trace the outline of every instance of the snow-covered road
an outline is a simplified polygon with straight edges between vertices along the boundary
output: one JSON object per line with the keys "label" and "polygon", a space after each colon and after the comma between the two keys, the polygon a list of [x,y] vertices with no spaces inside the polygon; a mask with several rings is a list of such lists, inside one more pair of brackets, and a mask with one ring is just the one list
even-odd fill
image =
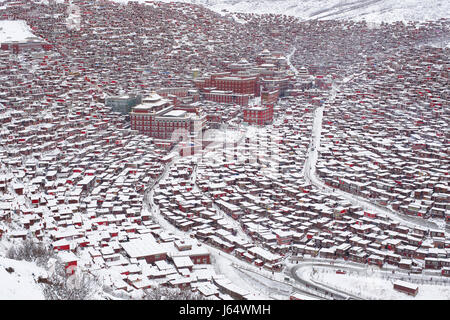
{"label": "snow-covered road", "polygon": [[[296,67],[291,63],[291,58],[294,54],[295,53],[297,48],[295,46],[292,51],[286,56],[286,60],[288,65],[292,71],[293,71],[296,76],[298,75],[298,71]],[[293,42],[295,43],[297,40]]]}
{"label": "snow-covered road", "polygon": [[[372,203],[368,200],[363,198],[329,186],[322,182],[316,175],[316,168],[318,157],[318,149],[320,149],[323,114],[326,104],[323,104],[316,108],[314,112],[313,128],[311,134],[311,143],[305,163],[303,173],[306,181],[314,185],[320,189],[325,193],[331,194],[345,199],[369,212],[371,212],[385,215],[391,218],[392,220],[397,221],[406,226],[411,227],[419,226],[434,229],[443,229],[439,226],[436,223],[419,218],[406,216],[392,210]],[[333,102],[339,89],[334,83],[328,99],[329,104]],[[343,84],[349,81],[353,78],[350,76],[343,79]]]}
{"label": "snow-covered road", "polygon": [[[393,296],[397,299],[403,299],[402,294],[398,294],[392,287],[392,282],[396,280],[400,280],[420,285],[421,299],[440,299],[444,300],[448,299],[450,279],[437,274],[408,274],[407,270],[403,270],[396,268],[389,270],[382,269],[372,266],[363,265],[347,261],[340,261],[324,259],[311,258],[289,266],[290,275],[300,283],[308,284],[313,289],[327,291],[331,294],[338,294],[333,297],[339,299],[346,297],[353,299],[388,299],[389,296]],[[440,295],[441,289],[443,295]]]}
{"label": "snow-covered road", "polygon": [[349,300],[347,299],[361,300],[361,297],[348,292],[337,289],[322,283],[319,283],[313,280],[311,274],[311,270],[318,264],[310,262],[306,262],[298,265],[296,265],[290,268],[290,274],[297,282],[314,290],[323,294],[330,296],[330,299],[339,300]]}
{"label": "snow-covered road", "polygon": [[[313,127],[312,125],[310,144],[302,173],[306,181],[319,188],[324,193],[334,195],[347,200],[353,204],[358,206],[369,212],[380,213],[385,215],[409,227],[414,227],[418,225],[423,227],[435,229],[441,229],[435,223],[414,217],[409,217],[372,203],[368,200],[329,186],[320,180],[316,174],[316,167],[318,159],[318,152],[321,145],[322,124],[325,107],[330,103],[333,103],[341,87],[334,83],[326,102],[315,109],[313,115]],[[311,271],[312,267],[321,265],[332,268],[336,267],[326,261],[320,259],[313,261],[303,262],[297,265],[291,265],[287,264],[288,275],[294,279],[299,284],[328,295],[335,299],[361,299],[361,297],[352,293],[340,290],[322,283],[313,280],[311,276],[307,271]],[[409,275],[402,273],[394,273],[386,271],[375,271],[390,279],[409,279],[422,282],[430,279],[430,276],[418,275]],[[342,269],[354,272],[358,274],[366,274],[370,270],[374,272],[371,268],[342,263]],[[287,56],[287,62],[293,72],[297,75],[298,71],[291,63],[290,59],[297,49],[294,48]],[[342,84],[349,82],[357,75],[351,75],[342,79]]]}
{"label": "snow-covered road", "polygon": [[[202,244],[207,248],[211,255],[213,265],[216,272],[225,276],[235,284],[249,292],[257,295],[264,299],[269,300],[277,298],[282,299],[288,299],[286,293],[283,295],[277,287],[272,287],[267,284],[271,279],[255,266],[252,266],[232,255],[224,252],[207,244]],[[165,230],[179,237],[189,237],[190,233],[181,231],[164,219],[160,212],[159,208],[154,202],[154,189],[158,186],[159,182],[167,178],[171,167],[178,157],[175,157],[173,161],[168,164],[158,180],[147,189],[146,194],[144,198],[145,210],[149,210],[153,219],[157,223]],[[238,267],[246,270],[250,269],[255,273],[250,277],[244,273]],[[192,178],[195,182],[196,174]],[[259,281],[254,281],[256,277]]]}

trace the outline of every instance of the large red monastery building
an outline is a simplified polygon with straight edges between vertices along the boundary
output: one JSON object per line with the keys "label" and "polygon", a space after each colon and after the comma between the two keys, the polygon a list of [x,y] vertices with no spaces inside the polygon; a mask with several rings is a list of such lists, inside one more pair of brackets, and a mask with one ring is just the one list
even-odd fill
{"label": "large red monastery building", "polygon": [[160,139],[172,139],[176,135],[191,135],[195,134],[199,131],[203,130],[206,122],[206,116],[197,110],[190,112],[190,110],[175,108],[171,101],[162,97],[156,93],[152,93],[149,97],[143,99],[142,103],[133,108],[130,114],[131,122],[131,128],[149,136]]}

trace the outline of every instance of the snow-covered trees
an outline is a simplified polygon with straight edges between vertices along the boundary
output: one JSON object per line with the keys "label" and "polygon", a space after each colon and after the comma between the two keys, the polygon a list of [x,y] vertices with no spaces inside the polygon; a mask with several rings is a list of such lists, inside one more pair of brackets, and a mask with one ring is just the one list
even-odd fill
{"label": "snow-covered trees", "polygon": [[48,268],[48,277],[43,277],[39,276],[37,280],[42,289],[45,299],[50,300],[83,300],[91,298],[99,287],[97,279],[94,275],[81,271],[70,274],[67,268],[61,261],[57,260],[55,253],[42,242],[34,241],[31,239],[27,239],[19,244],[16,244],[10,247],[6,254],[6,258],[17,260],[24,260],[30,262],[34,262],[39,266]]}
{"label": "snow-covered trees", "polygon": [[173,289],[169,288],[160,287],[156,288],[145,290],[144,300],[208,300],[200,294],[187,290]]}
{"label": "snow-covered trees", "polygon": [[26,239],[20,244],[11,246],[6,254],[6,258],[17,260],[24,260],[30,262],[36,262],[37,266],[42,266],[46,265],[49,259],[54,256],[54,252],[50,249],[43,243],[34,241],[31,239]]}
{"label": "snow-covered trees", "polygon": [[93,298],[99,286],[97,277],[89,273],[81,271],[73,274],[68,274],[65,266],[61,263],[53,259],[49,261],[49,263],[52,270],[50,275],[46,280],[41,283],[42,288],[45,299],[50,300],[87,300]]}

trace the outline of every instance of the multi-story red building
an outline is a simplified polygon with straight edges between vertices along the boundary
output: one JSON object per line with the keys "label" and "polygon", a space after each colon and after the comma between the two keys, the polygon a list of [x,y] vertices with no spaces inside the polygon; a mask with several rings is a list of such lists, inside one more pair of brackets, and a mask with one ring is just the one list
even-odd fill
{"label": "multi-story red building", "polygon": [[252,94],[258,97],[259,93],[259,85],[257,76],[248,76],[244,75],[242,76],[236,75],[231,76],[223,77],[215,79],[215,86],[217,90],[226,90],[224,91],[230,90],[235,93],[244,94]]}
{"label": "multi-story red building", "polygon": [[[48,51],[53,47],[45,40],[41,38],[34,35],[32,31],[24,20],[0,20],[0,30],[3,30],[2,34],[8,35],[8,37],[0,35],[0,50],[10,50],[16,54],[23,50],[31,51],[38,50],[44,50]],[[17,32],[17,30],[21,30],[21,32]]]}
{"label": "multi-story red building", "polygon": [[190,102],[195,102],[199,101],[200,97],[198,90],[185,87],[175,87],[173,88],[162,88],[157,90],[157,94],[164,98],[166,98],[173,102],[171,103],[176,106]]}
{"label": "multi-story red building", "polygon": [[[289,66],[285,57],[280,53],[274,53],[264,49],[256,58],[256,62],[251,63],[244,59],[234,63],[228,63],[225,67],[225,72],[216,73],[200,78],[195,78],[194,83],[204,99],[220,103],[233,103],[244,107],[243,112],[244,122],[251,124],[263,125],[273,122],[273,114],[274,104],[278,101],[279,97],[285,96],[292,85],[294,74],[289,71]],[[261,97],[261,106],[257,106],[247,107],[251,102],[251,98]]]}
{"label": "multi-story red building", "polygon": [[260,84],[262,88],[266,88],[271,91],[278,90],[280,96],[285,96],[288,89],[289,89],[291,82],[292,78],[293,77],[289,75],[289,76],[280,77],[276,76],[273,76],[265,77],[260,80]]}
{"label": "multi-story red building", "polygon": [[280,93],[279,89],[272,90],[270,91],[267,89],[262,89],[261,92],[261,103],[264,104],[275,104],[278,100]]}
{"label": "multi-story red building", "polygon": [[232,103],[237,104],[243,106],[247,106],[252,96],[248,94],[243,94],[233,93],[233,91],[210,90],[205,90],[204,94],[204,98],[205,100],[217,102],[222,103]]}
{"label": "multi-story red building", "polygon": [[[208,94],[214,90],[221,91],[230,91],[234,94],[247,94],[256,97],[260,97],[262,87],[272,92],[278,90],[280,96],[284,96],[291,85],[293,74],[288,72],[289,68],[285,57],[278,53],[272,53],[267,50],[265,50],[256,57],[256,63],[250,63],[244,59],[237,62],[228,64],[225,72],[215,73],[205,77],[193,80],[196,88],[204,95],[206,99],[218,102],[230,103],[235,102],[232,97],[227,97],[216,94]],[[239,104],[245,106],[249,104],[240,102]]]}
{"label": "multi-story red building", "polygon": [[204,92],[214,90],[227,91],[231,91],[238,94],[249,94],[259,96],[259,85],[258,76],[255,74],[233,75],[228,72],[227,73],[215,74],[209,77],[201,79],[194,80],[196,87]]}
{"label": "multi-story red building", "polygon": [[257,56],[255,60],[258,65],[265,65],[269,64],[273,65],[278,69],[289,69],[286,58],[283,56],[281,52],[273,52],[273,53],[266,49],[257,55]]}
{"label": "multi-story red building", "polygon": [[179,139],[173,135],[183,136],[184,135],[194,135],[205,127],[206,117],[201,111],[191,112],[188,110],[179,110],[174,107],[170,100],[163,98],[154,92],[151,96],[143,99],[143,103],[133,108],[130,114],[131,122],[131,128],[149,136],[160,139]]}
{"label": "multi-story red building", "polygon": [[202,90],[206,88],[212,88],[215,86],[215,82],[216,78],[218,78],[231,75],[231,72],[223,72],[219,73],[214,73],[209,76],[196,79],[194,81],[195,86],[200,90]]}
{"label": "multi-story red building", "polygon": [[273,104],[265,104],[267,105],[255,106],[249,107],[244,109],[243,112],[244,122],[248,123],[249,124],[264,125],[272,123],[273,119]]}

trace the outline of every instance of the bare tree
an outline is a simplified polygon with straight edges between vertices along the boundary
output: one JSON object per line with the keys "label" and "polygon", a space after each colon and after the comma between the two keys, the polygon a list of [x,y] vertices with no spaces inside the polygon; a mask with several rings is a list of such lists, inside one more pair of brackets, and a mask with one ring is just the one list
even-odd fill
{"label": "bare tree", "polygon": [[17,260],[24,260],[30,262],[36,262],[37,265],[42,266],[46,265],[50,258],[54,257],[54,252],[50,249],[42,242],[36,242],[31,239],[27,238],[22,243],[18,245],[14,245],[7,251],[6,256],[7,258]]}
{"label": "bare tree", "polygon": [[98,278],[90,273],[84,272],[80,272],[73,274],[69,274],[63,264],[57,261],[54,266],[54,270],[50,276],[44,281],[41,284],[44,296],[46,300],[87,300],[93,298],[95,292],[99,289]]}
{"label": "bare tree", "polygon": [[160,287],[145,290],[145,295],[143,299],[146,300],[209,300],[198,293],[193,292],[185,289],[186,290],[168,288]]}

